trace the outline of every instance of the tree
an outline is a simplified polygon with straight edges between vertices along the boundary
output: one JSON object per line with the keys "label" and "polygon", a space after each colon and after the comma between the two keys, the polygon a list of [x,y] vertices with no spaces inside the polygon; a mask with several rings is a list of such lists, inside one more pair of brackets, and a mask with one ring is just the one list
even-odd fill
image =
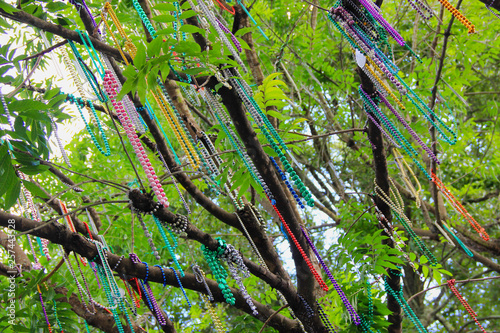
{"label": "tree", "polygon": [[[2,94],[0,161],[0,244],[5,249],[0,265],[2,296],[1,331],[76,331],[133,332],[157,331],[176,332],[242,331],[247,332],[377,332],[466,332],[499,330],[499,217],[497,211],[499,195],[497,133],[499,83],[498,0],[451,5],[445,0],[425,4],[376,1],[389,25],[382,20],[370,1],[344,0],[336,3],[267,1],[241,2],[114,1],[76,2],[39,1],[0,2],[0,20],[5,42],[0,49]],[[74,128],[69,144],[57,143],[63,129]]]}

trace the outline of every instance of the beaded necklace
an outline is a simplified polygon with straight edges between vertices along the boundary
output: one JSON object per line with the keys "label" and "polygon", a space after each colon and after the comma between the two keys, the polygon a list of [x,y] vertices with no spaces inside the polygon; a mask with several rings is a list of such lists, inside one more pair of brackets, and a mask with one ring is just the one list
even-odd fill
{"label": "beaded necklace", "polygon": [[[389,131],[397,142],[399,142],[407,154],[411,157],[414,162],[429,180],[433,179],[432,178],[427,171],[420,163],[415,157],[419,155],[417,152],[411,145],[401,134],[387,118],[376,104],[362,88],[360,85],[359,91],[362,99],[363,99],[365,110],[368,114],[368,109],[376,116]],[[368,117],[375,123],[377,123],[372,117]],[[392,139],[390,141],[394,142]]]}
{"label": "beaded necklace", "polygon": [[48,328],[49,332],[52,333],[52,330],[48,317],[44,303],[41,291],[39,286],[37,283],[37,289],[39,296],[40,301],[43,311],[44,315]]}
{"label": "beaded necklace", "polygon": [[[90,85],[93,90],[95,95],[99,100],[100,102],[104,103],[107,101],[107,97],[101,90],[96,78],[84,61],[81,55],[72,40],[68,40],[68,44],[69,44],[76,59],[80,70],[84,75],[87,81]],[[80,38],[84,41],[83,37]]]}
{"label": "beaded necklace", "polygon": [[9,110],[9,109],[4,96],[1,91],[1,86],[0,88],[0,100],[5,112],[8,122],[12,132],[14,132],[15,131],[14,126],[14,122]]}
{"label": "beaded necklace", "polygon": [[207,307],[207,309],[214,323],[216,329],[218,333],[222,333],[227,332],[227,330],[224,324],[220,319],[212,305],[212,301],[214,300],[213,296],[205,280],[205,274],[198,265],[194,264],[192,267],[195,277],[198,283],[203,283],[207,291],[208,296],[200,293],[200,295]]}
{"label": "beaded necklace", "polygon": [[118,84],[117,80],[111,71],[107,70],[104,80],[104,86],[110,99],[114,106],[121,124],[124,128],[129,139],[133,147],[134,151],[137,155],[152,188],[159,202],[166,208],[168,208],[169,203],[159,180],[141,143],[125,110],[122,102],[116,100]]}
{"label": "beaded necklace", "polygon": [[173,247],[168,239],[163,226],[160,221],[157,217],[153,215],[153,218],[158,229],[159,230],[166,247],[171,256],[175,266],[176,266],[182,276],[184,276],[184,272],[178,261],[176,256],[175,249],[178,245],[177,240],[173,234],[167,229],[171,237],[174,244]]}
{"label": "beaded necklace", "polygon": [[[371,285],[367,280],[366,285],[366,287],[368,303],[368,308],[367,315],[362,315],[361,318],[361,325],[360,325],[364,333],[373,333],[372,329],[373,321],[373,303],[371,289]],[[376,331],[377,333],[381,333],[377,330]]]}
{"label": "beaded necklace", "polygon": [[326,326],[327,330],[328,333],[336,333],[336,331],[330,321],[328,317],[324,311],[321,305],[317,300],[316,303],[316,304],[319,316],[324,325]]}
{"label": "beaded necklace", "polygon": [[51,118],[51,126],[52,130],[54,133],[58,147],[59,147],[61,154],[66,165],[70,168],[72,167],[71,163],[65,150],[61,140],[58,134],[56,123],[54,121],[52,117]]}
{"label": "beaded necklace", "polygon": [[135,213],[140,223],[146,237],[149,245],[157,261],[161,260],[161,258],[152,238],[142,216],[139,211],[135,210],[134,208],[131,200],[129,200],[131,208],[133,214]]}
{"label": "beaded necklace", "polygon": [[[40,214],[38,209],[35,205],[31,194],[23,184],[21,184],[21,189],[27,202],[32,219],[38,222],[41,222]],[[36,237],[37,242],[41,243],[42,254],[50,261],[51,257],[48,248],[49,241],[44,238]],[[18,171],[19,178],[24,181],[28,181],[28,177],[20,171]]]}
{"label": "beaded necklace", "polygon": [[[149,267],[147,263],[143,262],[142,263],[146,265],[146,275],[145,279],[141,280],[140,282],[145,296],[150,308],[158,322],[162,326],[166,325],[167,322],[161,310],[156,301],[148,282],[149,271]],[[131,260],[134,264],[140,264],[141,262],[138,256],[134,253],[130,253],[129,256]]]}
{"label": "beaded necklace", "polygon": [[[94,301],[91,295],[88,283],[83,273],[79,264],[78,258],[76,254],[74,254],[80,273],[80,275],[83,281],[85,286],[85,291],[83,288],[77,277],[74,269],[71,263],[70,259],[62,246],[61,247],[61,252],[64,260],[78,289],[81,302],[86,311],[91,314],[95,314],[96,312],[95,306],[97,302]],[[86,296],[87,300],[85,300],[84,295]]]}
{"label": "beaded necklace", "polygon": [[300,253],[311,272],[315,278],[319,285],[324,291],[328,291],[329,289],[325,282],[323,280],[321,276],[316,270],[312,264],[309,258],[298,241],[288,225],[279,211],[275,204],[272,204],[273,208],[278,216],[282,224],[285,228],[288,234],[291,238],[297,249]]}
{"label": "beaded necklace", "polygon": [[[386,292],[392,296],[398,302],[400,306],[404,311],[407,316],[411,321],[417,329],[419,333],[427,333],[427,331],[404,298],[403,294],[402,285],[400,285],[400,289],[398,291],[394,291],[390,286],[387,279],[387,276],[384,276],[384,285]],[[398,271],[392,270],[392,274],[400,277],[403,275]]]}
{"label": "beaded necklace", "polygon": [[468,303],[459,292],[456,288],[455,285],[455,279],[447,280],[447,284],[450,289],[453,293],[459,300],[472,318],[480,330],[484,333],[486,333],[486,331],[482,326],[478,320],[477,315]]}
{"label": "beaded necklace", "polygon": [[432,180],[443,194],[448,201],[457,212],[463,216],[480,236],[487,242],[490,238],[485,230],[468,212],[465,208],[455,197],[451,192],[442,182],[433,171],[432,174]]}
{"label": "beaded necklace", "polygon": [[112,313],[119,332],[124,333],[124,329],[118,314],[118,308],[124,313],[127,322],[132,332],[134,331],[128,312],[124,303],[124,297],[119,289],[107,260],[106,251],[99,242],[93,241],[96,247],[98,254],[93,261],[99,257],[101,263],[97,265],[97,271],[101,280]]}
{"label": "beaded necklace", "polygon": [[[42,268],[42,266],[38,260],[37,256],[36,255],[36,251],[34,250],[31,237],[27,234],[28,243],[32,254],[33,256],[33,260],[34,264],[32,266],[33,269],[37,270]],[[25,199],[24,191],[21,190],[18,203],[22,208],[23,215],[27,218],[31,218],[30,217],[28,209],[28,206]],[[22,183],[21,186],[23,186]]]}
{"label": "beaded necklace", "polygon": [[196,163],[195,166],[195,170],[201,167],[202,163],[204,170],[209,174],[212,181],[216,183],[216,181],[209,168],[206,162],[193,139],[190,134],[179,112],[173,103],[162,81],[158,77],[157,81],[160,88],[166,101],[168,106],[169,106],[168,110],[173,113],[172,115],[180,126],[179,132],[184,133],[183,140],[187,139],[187,148],[190,149],[189,153],[192,158],[193,156]]}
{"label": "beaded necklace", "polygon": [[373,6],[374,4],[367,0],[360,0],[360,2],[364,7],[372,16],[374,19],[378,21],[395,40],[399,45],[403,46],[405,45],[405,41],[397,31],[383,18],[379,11],[380,9]]}
{"label": "beaded necklace", "polygon": [[395,248],[401,252],[403,256],[408,262],[410,266],[417,275],[422,282],[424,276],[419,272],[417,268],[409,256],[402,248],[405,244],[403,240],[400,236],[394,229],[392,225],[378,208],[379,207],[375,206],[377,219],[380,226],[384,231],[388,237],[392,240]]}
{"label": "beaded necklace", "polygon": [[340,286],[333,276],[327,265],[325,263],[309,236],[301,225],[301,230],[309,245],[313,251],[323,269],[332,283],[334,287],[341,299],[347,309],[349,314],[353,321],[355,325],[360,325],[360,318],[354,308],[351,304]]}
{"label": "beaded necklace", "polygon": [[[213,3],[210,1],[205,2],[204,0],[199,0],[198,3],[200,9],[203,13],[206,18],[210,23],[216,32],[222,42],[227,48],[233,57],[236,62],[240,65],[245,74],[248,70],[243,62],[240,57],[237,51],[236,51],[224,32],[221,28],[217,21],[217,19],[213,13],[213,12],[209,9],[213,7]],[[242,6],[243,9],[245,7],[239,2]]]}
{"label": "beaded necklace", "polygon": [[[415,199],[417,208],[420,208],[421,202],[419,194],[422,189],[419,181],[415,174],[399,151],[394,147],[392,150],[395,158],[395,162],[397,166],[400,171],[403,181],[410,192],[411,192]],[[409,171],[413,179],[417,185],[417,190],[413,185],[410,179],[405,170],[405,169]]]}
{"label": "beaded necklace", "polygon": [[253,162],[248,155],[242,144],[230,126],[226,125],[231,123],[222,107],[212,94],[211,92],[202,89],[201,93],[208,106],[208,110],[212,113],[219,123],[229,140],[232,146],[243,161],[252,178],[262,187],[264,192],[271,201],[275,202],[274,196],[255,166]]}
{"label": "beaded necklace", "polygon": [[[432,266],[436,266],[438,262],[434,255],[432,253],[426,246],[419,236],[415,233],[411,227],[412,223],[409,219],[404,213],[404,203],[401,197],[399,191],[395,187],[393,182],[391,178],[388,179],[392,185],[389,190],[389,195],[384,192],[378,185],[374,180],[375,192],[377,196],[389,206],[395,215],[398,221],[400,221],[403,226],[407,232],[410,236],[410,238],[414,240],[421,253],[428,259]],[[390,198],[390,194],[396,199],[397,203],[393,202]],[[395,191],[392,191],[394,187]]]}
{"label": "beaded necklace", "polygon": [[166,100],[165,96],[159,87],[157,87],[157,91],[150,90],[153,96],[169,124],[177,139],[185,153],[185,154],[194,170],[197,170],[200,166],[200,159],[194,151],[194,149],[191,143],[179,122],[174,112],[169,104]]}
{"label": "beaded necklace", "polygon": [[452,5],[446,0],[438,0],[449,12],[467,28],[469,34],[475,33],[475,27],[459,10]]}
{"label": "beaded necklace", "polygon": [[[236,90],[245,107],[249,112],[269,143],[280,159],[286,171],[301,193],[308,206],[313,207],[314,205],[314,201],[310,192],[296,173],[287,159],[281,148],[288,153],[291,158],[294,159],[292,154],[267,117],[262,111],[253,97],[249,95],[248,91],[241,82],[245,80],[231,78],[231,73],[227,70],[225,70],[225,74],[231,84]],[[296,165],[300,165],[295,161]]]}
{"label": "beaded necklace", "polygon": [[[452,235],[457,242],[462,248],[467,255],[472,258],[474,255],[467,247],[451,230],[444,221],[441,221],[443,227],[448,233]],[[438,225],[437,223],[436,225]]]}
{"label": "beaded necklace", "polygon": [[201,248],[206,261],[207,262],[218,285],[227,303],[233,305],[235,304],[235,299],[228,285],[226,280],[228,276],[227,272],[224,268],[220,262],[219,258],[223,252],[225,250],[219,246],[214,252],[204,245],[202,245]]}
{"label": "beaded necklace", "polygon": [[53,300],[54,315],[56,320],[57,324],[58,325],[61,332],[62,333],[64,332],[62,328],[62,326],[57,314],[57,304],[55,300]]}
{"label": "beaded necklace", "polygon": [[[91,139],[95,146],[99,151],[99,152],[105,156],[110,156],[110,147],[108,142],[107,137],[103,129],[93,104],[91,100],[84,100],[81,98],[76,97],[72,94],[67,94],[66,101],[76,105],[80,115],[85,125],[87,131],[91,137]],[[96,135],[90,126],[89,122],[86,120],[82,110],[82,106],[86,106],[87,109],[92,116],[91,118],[94,119],[102,138],[104,144],[105,150],[103,149],[101,145],[98,141]]]}

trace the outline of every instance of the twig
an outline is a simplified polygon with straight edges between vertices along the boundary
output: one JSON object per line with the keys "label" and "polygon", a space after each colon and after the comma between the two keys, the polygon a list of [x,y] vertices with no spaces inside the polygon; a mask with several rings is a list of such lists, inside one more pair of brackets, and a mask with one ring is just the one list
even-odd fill
{"label": "twig", "polygon": [[39,284],[41,284],[48,280],[53,274],[57,272],[58,269],[62,266],[64,262],[64,258],[62,258],[59,262],[48,275],[47,275],[42,279],[40,280]]}
{"label": "twig", "polygon": [[20,60],[20,61],[24,61],[29,60],[33,58],[41,56],[46,54],[57,48],[58,48],[68,43],[68,40],[64,40],[64,41],[58,43],[38,53]]}
{"label": "twig", "polygon": [[270,316],[268,318],[264,323],[262,327],[259,331],[258,333],[262,333],[264,329],[267,325],[270,320],[282,310],[288,307],[289,305],[290,304],[286,304],[282,306],[275,312]]}
{"label": "twig", "polygon": [[348,228],[345,234],[346,235],[348,234],[350,230],[354,225],[357,221],[358,222],[363,215],[370,210],[375,207],[375,204],[369,207],[365,210],[362,213]]}
{"label": "twig", "polygon": [[[456,285],[458,283],[464,283],[482,281],[486,280],[499,279],[500,277],[500,276],[492,276],[494,277],[490,277],[474,279],[461,280],[455,281]],[[439,288],[445,286],[447,286],[447,283],[443,283],[443,284],[431,287],[423,290],[413,295],[409,298],[408,297],[407,303],[410,303],[410,301],[419,295],[433,289]]]}

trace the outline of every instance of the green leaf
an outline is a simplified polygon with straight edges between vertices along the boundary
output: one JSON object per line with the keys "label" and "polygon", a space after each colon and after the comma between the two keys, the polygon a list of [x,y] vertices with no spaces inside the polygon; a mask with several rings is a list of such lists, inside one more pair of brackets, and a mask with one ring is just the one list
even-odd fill
{"label": "green leaf", "polygon": [[190,33],[203,33],[204,31],[204,30],[196,26],[188,24],[185,24],[181,26],[179,30],[183,32]]}
{"label": "green leaf", "polygon": [[176,21],[176,19],[173,15],[167,14],[163,14],[165,15],[159,15],[152,18],[154,21],[162,23],[170,23]]}
{"label": "green leaf", "polygon": [[133,60],[134,64],[138,70],[145,66],[146,60],[146,51],[144,46],[142,43],[138,43],[137,46],[137,51],[136,55]]}
{"label": "green leaf", "polygon": [[182,19],[186,19],[197,15],[197,13],[193,10],[190,9],[190,10],[185,11],[181,14],[179,18]]}
{"label": "green leaf", "polygon": [[153,8],[157,10],[164,11],[177,11],[177,9],[174,4],[170,3],[162,3],[155,5]]}
{"label": "green leaf", "polygon": [[20,10],[11,5],[6,3],[7,2],[1,1],[0,2],[0,9],[1,9],[7,13],[10,14],[14,13]]}
{"label": "green leaf", "polygon": [[22,180],[23,185],[24,185],[29,192],[34,196],[42,198],[49,198],[40,188],[31,182],[26,180]]}
{"label": "green leaf", "polygon": [[27,166],[20,168],[20,171],[28,175],[36,175],[44,172],[50,169],[50,167],[46,165],[39,164],[37,165],[33,165]]}
{"label": "green leaf", "polygon": [[67,6],[67,4],[65,2],[51,1],[47,4],[47,10],[51,12],[56,12],[66,8]]}

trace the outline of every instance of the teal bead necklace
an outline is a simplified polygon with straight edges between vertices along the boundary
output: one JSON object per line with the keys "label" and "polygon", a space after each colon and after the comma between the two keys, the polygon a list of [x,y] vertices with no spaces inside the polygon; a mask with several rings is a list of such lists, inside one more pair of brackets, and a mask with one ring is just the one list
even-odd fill
{"label": "teal bead necklace", "polygon": [[235,299],[228,285],[226,280],[228,276],[227,272],[222,265],[219,259],[224,251],[224,247],[220,246],[214,251],[211,250],[203,244],[201,248],[206,261],[210,268],[227,303],[233,305],[235,304]]}
{"label": "teal bead necklace", "polygon": [[[374,333],[371,326],[372,326],[374,322],[373,319],[373,304],[371,288],[371,284],[367,281],[366,283],[366,287],[368,303],[368,310],[366,316],[362,315],[361,318],[361,325],[360,325],[364,333]],[[380,333],[379,330],[375,330],[376,333]]]}
{"label": "teal bead necklace", "polygon": [[105,249],[103,247],[99,242],[93,241],[96,247],[98,254],[95,259],[99,256],[101,264],[97,263],[97,271],[105,292],[109,305],[117,326],[119,333],[123,333],[125,332],[118,314],[118,307],[123,312],[125,316],[130,329],[134,332],[132,324],[126,307],[124,303],[124,298],[119,289],[107,260]]}
{"label": "teal bead necklace", "polygon": [[[419,333],[427,333],[426,329],[420,321],[404,298],[402,289],[402,285],[398,291],[394,291],[389,285],[387,278],[387,276],[384,276],[384,286],[387,293],[393,296],[393,297],[404,311],[407,316],[417,329]],[[403,275],[399,271],[391,270],[392,274],[400,277]]]}
{"label": "teal bead necklace", "polygon": [[153,215],[153,218],[160,233],[164,242],[165,246],[170,254],[174,263],[174,264],[177,268],[182,277],[183,275],[184,277],[184,272],[178,261],[176,257],[175,248],[178,246],[177,241],[174,237],[172,233],[170,233],[170,235],[174,241],[174,245],[172,247],[172,245],[168,239],[167,235],[163,226],[160,221],[157,217]]}
{"label": "teal bead necklace", "polygon": [[417,166],[430,181],[432,178],[425,168],[421,164],[416,158],[418,155],[417,151],[410,144],[387,118],[381,111],[375,103],[360,87],[359,89],[360,95],[364,103],[364,107],[368,115],[374,114],[384,126],[390,132],[392,136],[396,141],[405,151],[410,157]]}
{"label": "teal bead necklace", "polygon": [[71,40],[68,40],[68,44],[69,44],[77,60],[77,62],[94,92],[97,98],[104,104],[108,99],[106,94],[101,90],[96,78],[85,63],[81,55],[75,45]]}
{"label": "teal bead necklace", "polygon": [[57,314],[57,304],[55,300],[53,300],[54,315],[56,320],[57,326],[58,324],[60,331],[61,329],[61,333],[63,333],[62,325]]}
{"label": "teal bead necklace", "polygon": [[[151,120],[154,120],[159,127],[163,135],[166,140],[169,147],[174,156],[175,161],[178,165],[182,165],[173,147],[160,122],[155,113],[148,100],[146,100],[145,107],[146,110]],[[139,109],[138,107],[138,111],[142,111]],[[160,157],[163,158],[163,156]]]}
{"label": "teal bead necklace", "polygon": [[[89,133],[93,142],[95,146],[99,151],[99,152],[105,156],[110,156],[110,147],[108,142],[107,137],[102,127],[93,104],[89,99],[85,101],[81,98],[75,96],[71,94],[68,94],[66,100],[71,103],[76,105],[80,115],[84,122],[88,133]],[[105,149],[104,150],[98,141],[96,136],[94,132],[90,126],[88,121],[85,118],[82,109],[85,104],[89,106],[97,122],[97,126],[102,138],[104,145]]]}
{"label": "teal bead necklace", "polygon": [[[293,160],[293,156],[284,142],[266,116],[262,111],[253,97],[248,94],[248,92],[241,83],[244,80],[231,78],[232,74],[227,70],[225,70],[225,74],[231,84],[236,90],[243,103],[275,152],[278,156],[283,164],[285,170],[298,188],[306,202],[308,206],[313,207],[314,205],[314,201],[311,194],[293,169],[282,150],[282,149],[289,154],[289,155]],[[298,165],[297,161],[294,162]]]}

